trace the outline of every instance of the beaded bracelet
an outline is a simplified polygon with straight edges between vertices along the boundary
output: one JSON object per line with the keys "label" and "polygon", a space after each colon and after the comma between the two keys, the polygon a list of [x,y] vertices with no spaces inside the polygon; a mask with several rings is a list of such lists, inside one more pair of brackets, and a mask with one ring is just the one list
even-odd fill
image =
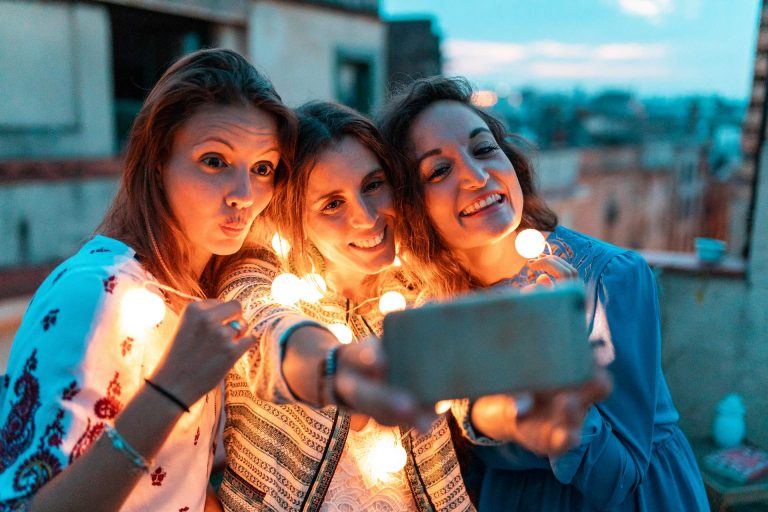
{"label": "beaded bracelet", "polygon": [[188,413],[190,410],[188,406],[178,398],[174,395],[166,390],[162,387],[156,384],[147,378],[144,378],[146,384],[147,384],[158,392],[177,405],[184,411]]}
{"label": "beaded bracelet", "polygon": [[136,468],[146,473],[149,473],[149,464],[145,458],[132,447],[112,425],[105,423],[104,426],[104,432],[110,440],[113,447],[125,455]]}
{"label": "beaded bracelet", "polygon": [[339,350],[343,345],[339,344],[329,349],[324,359],[320,364],[320,369],[318,383],[318,397],[322,407],[331,405],[338,406],[346,406],[336,394],[335,385],[335,380]]}

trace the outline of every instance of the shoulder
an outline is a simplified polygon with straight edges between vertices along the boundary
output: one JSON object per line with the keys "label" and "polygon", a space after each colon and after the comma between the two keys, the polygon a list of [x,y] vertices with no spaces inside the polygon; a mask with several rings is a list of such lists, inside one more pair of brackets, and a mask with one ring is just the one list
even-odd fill
{"label": "shoulder", "polygon": [[634,251],[623,248],[559,225],[552,233],[548,240],[555,254],[562,257],[577,269],[584,280],[588,281],[601,278],[608,272],[612,275],[635,274],[649,269],[647,264],[641,255]]}
{"label": "shoulder", "polygon": [[98,235],[88,242],[74,255],[63,262],[46,278],[33,297],[28,313],[37,309],[64,306],[68,309],[97,309],[110,303],[109,298],[118,296],[128,289],[140,286],[145,282],[153,279],[135,258],[135,253],[131,248],[119,241]]}

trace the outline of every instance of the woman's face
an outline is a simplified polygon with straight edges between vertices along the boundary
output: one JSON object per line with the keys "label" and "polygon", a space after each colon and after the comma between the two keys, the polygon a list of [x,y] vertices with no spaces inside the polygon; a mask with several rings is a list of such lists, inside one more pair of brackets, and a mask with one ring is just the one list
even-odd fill
{"label": "woman's face", "polygon": [[308,239],[319,251],[324,258],[327,272],[347,275],[353,272],[370,275],[380,272],[393,262],[395,251],[393,228],[394,214],[391,196],[391,189],[381,165],[374,153],[352,137],[345,137],[340,143],[324,152],[310,172],[305,202],[306,221],[305,228]]}
{"label": "woman's face", "polygon": [[415,149],[418,171],[423,182],[426,205],[431,221],[451,249],[465,250],[482,247],[506,237],[518,227],[522,219],[523,195],[513,165],[500,147],[484,121],[468,107],[457,101],[440,101],[431,105],[417,116],[410,131],[410,139]]}
{"label": "woman's face", "polygon": [[194,268],[200,273],[212,255],[229,255],[240,249],[256,216],[268,205],[273,193],[274,172],[280,157],[276,125],[272,116],[261,110],[251,107],[217,106],[204,106],[183,124],[174,137],[171,155],[162,173],[163,186],[173,214],[190,242]]}

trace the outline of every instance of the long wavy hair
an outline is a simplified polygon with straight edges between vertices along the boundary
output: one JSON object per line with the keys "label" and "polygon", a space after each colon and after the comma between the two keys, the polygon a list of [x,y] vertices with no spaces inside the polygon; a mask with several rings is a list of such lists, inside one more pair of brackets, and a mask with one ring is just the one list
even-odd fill
{"label": "long wavy hair", "polygon": [[352,137],[375,155],[381,165],[386,177],[393,189],[399,188],[398,175],[392,171],[393,167],[381,136],[373,122],[351,108],[332,102],[315,101],[304,104],[296,110],[298,118],[298,142],[295,151],[291,177],[276,188],[272,202],[274,206],[270,215],[278,231],[292,245],[287,263],[290,268],[302,274],[323,269],[324,264],[321,254],[308,242],[305,227],[307,213],[305,209],[308,182],[313,169],[323,154],[339,145],[347,137]]}
{"label": "long wavy hair", "polygon": [[411,138],[411,129],[416,118],[433,103],[441,101],[453,101],[461,103],[478,115],[487,125],[496,141],[513,165],[523,193],[524,205],[520,229],[531,228],[548,231],[557,227],[557,216],[536,192],[534,169],[527,158],[513,143],[513,138],[498,119],[474,106],[471,101],[473,90],[466,78],[437,76],[417,80],[396,93],[390,98],[378,117],[378,123],[395,166],[396,181],[401,186],[395,190],[395,205],[398,210],[398,228],[401,254],[406,264],[404,268],[412,279],[420,279],[428,292],[438,297],[450,296],[479,286],[468,270],[462,266],[452,254],[444,238],[440,235],[428,213],[423,182],[417,166],[415,150]]}
{"label": "long wavy hair", "polygon": [[[280,158],[274,177],[276,186],[287,179],[296,137],[296,122],[294,113],[285,106],[269,80],[238,53],[224,49],[206,49],[184,56],[169,67],[150,92],[132,126],[128,141],[121,184],[116,196],[96,232],[121,240],[135,250],[145,268],[161,282],[188,294],[204,297],[214,292],[216,269],[222,265],[224,257],[213,257],[199,280],[193,273],[190,264],[190,242],[172,212],[162,185],[162,174],[171,154],[175,135],[188,119],[204,106],[254,107],[272,116],[276,120]],[[256,233],[260,224],[257,218],[246,243],[260,241]]]}

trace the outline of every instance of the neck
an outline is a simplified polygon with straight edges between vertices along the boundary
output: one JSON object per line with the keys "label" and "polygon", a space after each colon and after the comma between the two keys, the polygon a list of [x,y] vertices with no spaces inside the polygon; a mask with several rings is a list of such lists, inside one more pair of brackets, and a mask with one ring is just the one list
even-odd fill
{"label": "neck", "polygon": [[212,256],[211,254],[207,254],[205,253],[201,254],[198,252],[193,252],[190,256],[191,269],[196,279],[199,281],[204,271]]}
{"label": "neck", "polygon": [[518,254],[515,249],[514,244],[517,233],[513,232],[500,240],[483,246],[455,251],[458,260],[464,268],[468,269],[473,278],[484,286],[489,286],[501,280],[511,278],[517,275],[527,262],[527,259]]}
{"label": "neck", "polygon": [[373,288],[374,275],[354,271],[333,269],[327,269],[325,277],[327,285],[337,294],[349,299],[355,303],[360,303],[371,298],[376,294]]}

